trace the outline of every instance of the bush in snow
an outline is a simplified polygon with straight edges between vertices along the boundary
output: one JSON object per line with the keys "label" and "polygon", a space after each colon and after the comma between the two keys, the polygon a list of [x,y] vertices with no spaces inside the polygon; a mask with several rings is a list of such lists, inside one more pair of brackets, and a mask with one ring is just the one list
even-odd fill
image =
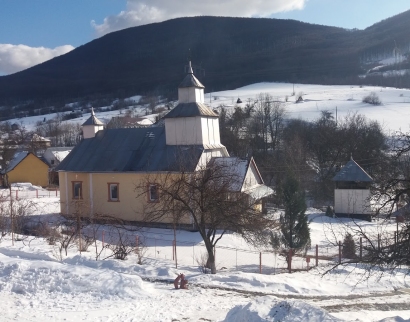
{"label": "bush in snow", "polygon": [[331,206],[328,206],[326,210],[326,216],[329,217],[333,218],[334,216],[334,212]]}
{"label": "bush in snow", "polygon": [[343,258],[353,259],[356,258],[356,249],[355,242],[351,234],[349,233],[348,232],[345,236],[343,243],[343,245],[342,254]]}
{"label": "bush in snow", "polygon": [[370,94],[364,97],[363,96],[362,102],[374,105],[380,105],[382,103],[379,97],[375,92],[371,92]]}

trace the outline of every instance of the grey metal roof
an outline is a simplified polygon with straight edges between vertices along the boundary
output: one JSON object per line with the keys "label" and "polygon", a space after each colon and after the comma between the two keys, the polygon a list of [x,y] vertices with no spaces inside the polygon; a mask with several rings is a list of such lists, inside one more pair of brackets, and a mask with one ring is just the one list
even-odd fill
{"label": "grey metal roof", "polygon": [[22,152],[17,152],[7,166],[2,172],[3,174],[8,172],[12,170],[24,159],[25,159],[30,152],[26,151],[20,151]]}
{"label": "grey metal roof", "polygon": [[60,171],[85,172],[131,172],[178,171],[182,169],[193,172],[204,149],[202,146],[167,146],[165,136],[165,127],[153,127],[151,128],[133,128],[111,129],[99,131],[94,138],[85,139],[80,142],[60,164],[55,170]]}
{"label": "grey metal roof", "polygon": [[218,115],[209,108],[209,107],[202,103],[198,102],[192,102],[188,103],[180,103],[166,115],[165,114],[164,118],[189,117],[202,116],[214,117],[218,117]]}
{"label": "grey metal roof", "polygon": [[91,115],[82,125],[82,126],[91,125],[104,125],[104,123],[102,122],[96,117],[92,107],[91,114]]}
{"label": "grey metal roof", "polygon": [[192,87],[201,88],[205,88],[205,86],[192,74],[190,73],[185,76],[185,77],[178,87],[181,88]]}
{"label": "grey metal roof", "polygon": [[373,182],[373,180],[367,172],[362,168],[352,159],[336,174],[336,175],[333,179],[333,181],[343,181],[364,182]]}

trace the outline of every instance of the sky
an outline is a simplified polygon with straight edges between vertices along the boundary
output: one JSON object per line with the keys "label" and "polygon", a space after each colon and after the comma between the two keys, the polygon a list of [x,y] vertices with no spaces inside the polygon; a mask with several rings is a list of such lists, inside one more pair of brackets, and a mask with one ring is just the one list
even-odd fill
{"label": "sky", "polygon": [[262,17],[299,20],[305,22],[351,29],[353,28],[364,29],[382,20],[410,9],[410,0],[250,0],[111,0],[0,0],[0,75],[4,75],[14,73],[68,52],[84,44],[113,31],[154,22],[158,22],[178,17],[205,15],[245,17]]}

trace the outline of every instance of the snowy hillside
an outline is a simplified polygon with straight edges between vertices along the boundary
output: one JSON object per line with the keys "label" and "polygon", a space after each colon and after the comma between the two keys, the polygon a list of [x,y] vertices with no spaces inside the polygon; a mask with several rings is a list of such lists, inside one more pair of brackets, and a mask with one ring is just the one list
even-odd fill
{"label": "snowy hillside", "polygon": [[[236,104],[238,97],[243,102],[239,105],[244,107],[249,99],[254,101],[260,93],[268,93],[276,100],[282,101],[286,106],[287,118],[299,118],[307,120],[313,120],[319,117],[321,111],[326,110],[332,112],[334,116],[340,119],[351,113],[360,113],[372,120],[377,120],[383,127],[386,133],[399,130],[408,131],[410,123],[409,119],[410,113],[410,90],[406,89],[386,88],[370,86],[333,86],[298,84],[293,85],[295,94],[303,93],[303,101],[295,104],[295,96],[292,96],[293,84],[285,83],[259,83],[232,90],[205,94],[205,103],[215,109],[222,105],[233,108]],[[10,120],[11,123],[22,122],[30,130],[34,130],[36,122],[53,118],[55,114],[45,115]],[[376,106],[361,102],[363,98],[372,92],[376,92],[383,104]],[[114,116],[120,116],[124,111],[112,111],[108,112],[96,112],[97,117],[106,123]],[[155,122],[155,115],[145,116],[146,108],[140,107],[134,110],[134,114],[148,118]],[[84,113],[81,118],[70,120],[65,122],[82,124],[90,115]]]}

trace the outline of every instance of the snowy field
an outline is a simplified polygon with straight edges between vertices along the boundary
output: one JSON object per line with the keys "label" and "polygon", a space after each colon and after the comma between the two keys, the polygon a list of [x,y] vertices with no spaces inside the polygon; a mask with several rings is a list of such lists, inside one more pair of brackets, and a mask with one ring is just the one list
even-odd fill
{"label": "snowy field", "polygon": [[[95,261],[95,248],[79,253],[76,247],[69,248],[68,256],[60,258],[56,249],[41,238],[18,236],[13,245],[10,234],[0,239],[0,321],[227,321],[290,321],[410,321],[410,279],[405,268],[397,269],[394,274],[373,272],[369,276],[365,266],[345,265],[326,273],[332,263],[321,260],[319,267],[293,273],[279,273],[286,264],[283,258],[264,249],[262,260],[263,274],[259,274],[259,253],[234,234],[225,235],[221,240],[216,255],[219,272],[215,275],[201,273],[198,258],[204,250],[199,234],[190,232],[177,232],[178,269],[172,259],[172,232],[168,230],[152,229],[133,233],[147,243],[146,254],[142,265],[138,264],[138,257],[131,253],[126,261],[110,259]],[[350,113],[359,113],[380,122],[387,134],[399,130],[408,131],[410,122],[410,90],[390,88],[349,86],[331,86],[295,84],[295,94],[302,92],[305,101],[295,104],[292,84],[278,83],[258,83],[234,90],[205,94],[205,101],[215,109],[222,105],[232,109],[239,97],[244,107],[248,99],[255,100],[260,93],[268,93],[275,99],[285,103],[288,117],[312,120],[318,118],[323,110],[332,111],[340,120]],[[13,199],[17,196],[29,215],[51,224],[59,219],[59,199],[54,193],[23,185],[12,189]],[[332,254],[337,254],[338,248],[328,243],[343,239],[348,221],[339,221],[326,217],[319,210],[309,209],[312,243]],[[34,130],[36,122],[50,119],[56,115],[43,115],[10,121],[21,122],[30,130]],[[175,290],[172,283],[178,273],[184,273],[189,281],[189,290]],[[362,98],[374,91],[381,99],[383,105],[377,106],[362,103]],[[378,222],[356,222],[359,226],[368,231],[379,231]],[[119,111],[97,113],[98,118],[106,122],[113,116],[119,116]],[[305,261],[295,258],[295,268],[306,268]],[[68,121],[82,123],[90,116],[85,114],[81,118]],[[97,247],[102,248],[102,231],[99,231]],[[382,228],[393,231],[396,225],[392,222]],[[141,107],[134,111],[141,116],[145,114],[145,108]],[[243,250],[240,257],[233,249]],[[156,115],[149,115],[150,119],[154,120]]]}
{"label": "snowy field", "polygon": [[[327,110],[333,113],[339,120],[352,113],[360,113],[370,119],[379,121],[387,134],[399,130],[408,131],[410,123],[410,90],[406,89],[387,88],[370,86],[334,86],[299,84],[294,85],[295,94],[303,93],[304,102],[295,103],[295,96],[291,96],[293,89],[293,84],[285,83],[258,83],[232,90],[205,94],[205,103],[213,108],[217,108],[222,105],[232,109],[235,105],[238,98],[244,103],[238,104],[244,108],[248,99],[255,100],[262,93],[266,93],[272,96],[274,100],[279,100],[286,104],[287,118],[299,118],[307,120],[313,120],[318,118],[322,110]],[[34,130],[36,122],[53,118],[57,114],[51,114],[8,120],[12,123],[23,123],[28,130]],[[375,92],[383,103],[378,106],[371,105],[362,102],[363,97],[368,96],[371,92]],[[119,116],[125,112],[124,111],[97,112],[96,116],[104,122],[108,122],[113,116]],[[156,114],[145,116],[146,109],[140,106],[134,109],[135,114],[155,121]],[[84,114],[81,118],[65,121],[71,123],[83,123],[90,115]],[[289,101],[285,102],[287,96]]]}
{"label": "snowy field", "polygon": [[[0,297],[1,321],[230,321],[410,321],[410,280],[405,269],[397,269],[394,274],[372,274],[368,277],[365,267],[348,265],[336,269],[326,274],[327,265],[290,274],[266,274],[221,270],[215,275],[203,274],[197,263],[192,263],[192,253],[177,250],[180,264],[175,269],[175,262],[171,259],[172,250],[171,246],[159,249],[152,243],[148,245],[143,264],[139,266],[137,256],[132,254],[124,261],[109,259],[96,261],[94,247],[80,254],[74,245],[60,262],[56,246],[49,245],[44,239],[18,235],[13,245],[9,234],[0,241]],[[330,228],[336,232],[345,230],[347,222],[325,217],[320,211],[309,209],[313,243],[324,245],[328,242]],[[55,197],[23,199],[34,204],[30,215],[50,223],[58,219],[59,199]],[[245,249],[246,243],[233,233],[222,237],[220,246]],[[201,241],[198,233],[179,231],[176,240],[192,243],[200,247]],[[172,283],[178,273],[184,273],[189,280],[190,290],[175,290]],[[152,229],[137,232],[139,236],[149,238],[172,235],[170,230]],[[377,229],[377,223],[358,222],[364,229]],[[100,237],[96,248],[103,247]],[[387,229],[394,229],[395,224],[390,224]]]}

